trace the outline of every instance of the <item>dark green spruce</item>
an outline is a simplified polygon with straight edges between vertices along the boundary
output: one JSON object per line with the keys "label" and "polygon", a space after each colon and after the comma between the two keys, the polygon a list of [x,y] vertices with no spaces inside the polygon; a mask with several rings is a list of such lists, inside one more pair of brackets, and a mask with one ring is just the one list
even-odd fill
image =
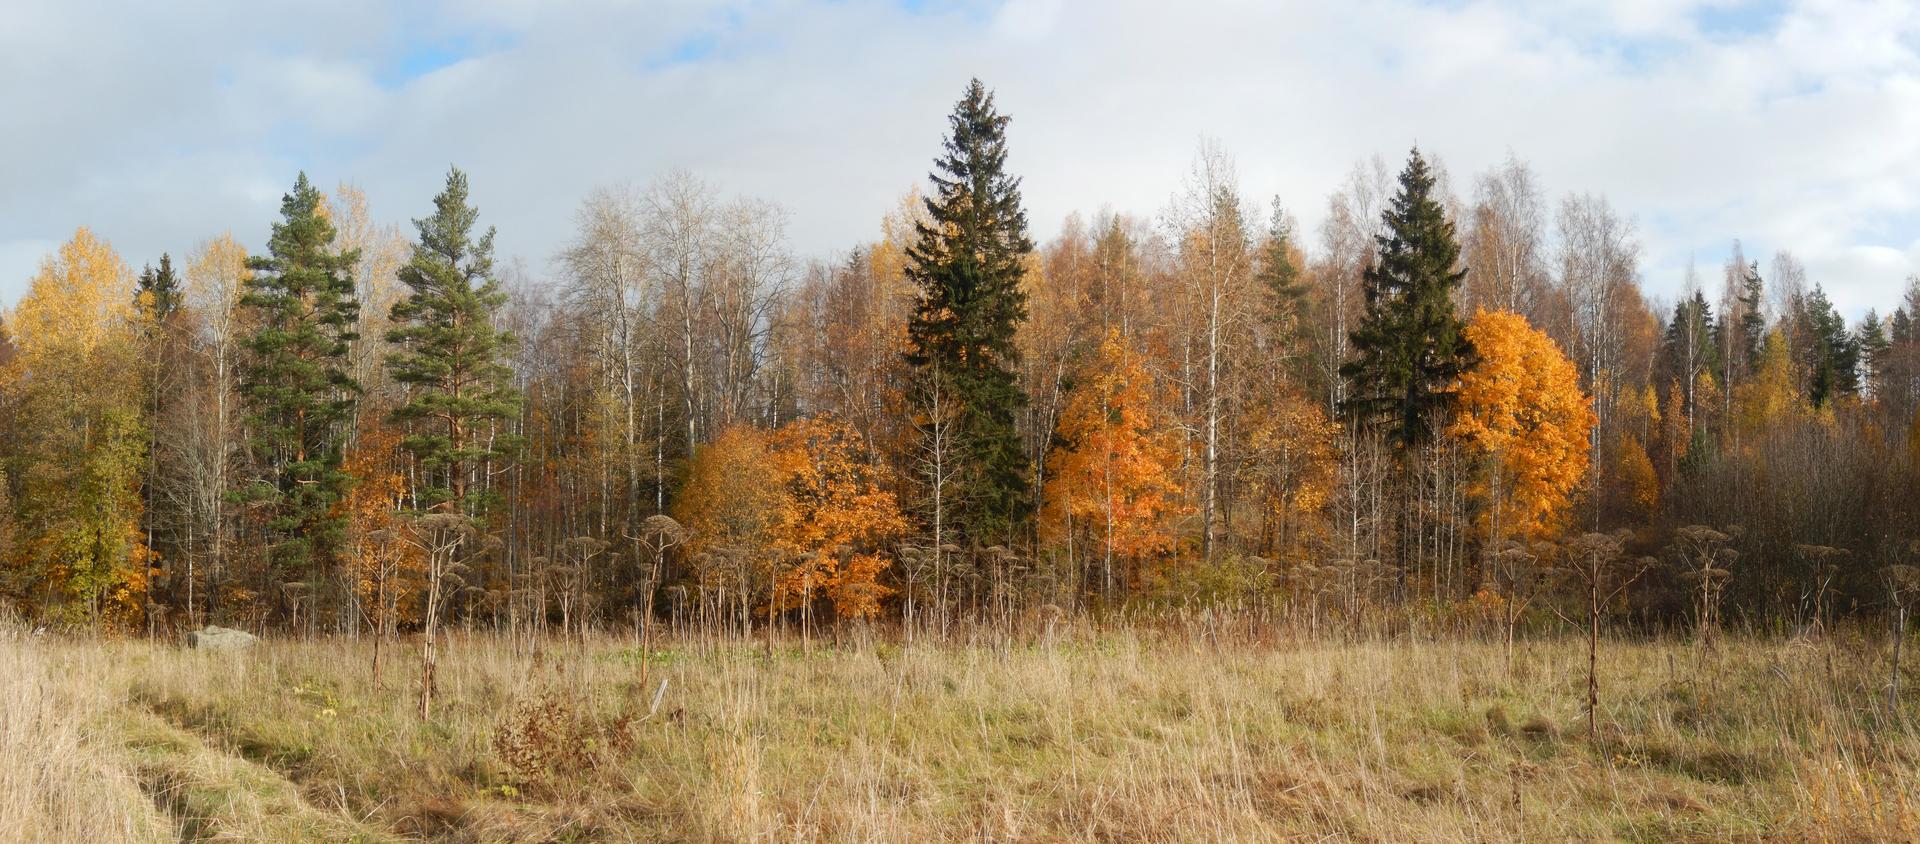
{"label": "dark green spruce", "polygon": [[444,190],[434,199],[434,215],[414,222],[420,236],[409,261],[397,274],[410,293],[393,307],[391,317],[396,326],[385,337],[400,349],[386,360],[394,381],[410,386],[408,401],[393,412],[394,420],[406,428],[403,446],[415,456],[420,473],[422,507],[477,517],[495,498],[485,481],[487,465],[508,458],[519,442],[505,424],[517,416],[522,399],[511,383],[512,370],[502,360],[517,342],[512,334],[496,326],[495,312],[507,299],[494,274],[492,228],[474,239],[477,209],[468,204],[468,179],[457,167],[449,172]]}
{"label": "dark green spruce", "polygon": [[1014,373],[1019,360],[1014,333],[1027,315],[1027,297],[1021,286],[1025,256],[1033,250],[1016,178],[1005,172],[1007,117],[997,114],[991,93],[974,79],[950,116],[950,133],[930,179],[934,190],[926,205],[931,220],[916,227],[916,242],[908,249],[908,275],[919,287],[918,303],[910,321],[907,360],[916,372],[916,389],[924,391],[937,387],[956,398],[959,409],[954,426],[958,473],[953,480],[953,522],[965,539],[977,546],[1013,543],[1032,512],[1026,453],[1014,421],[1027,400]]}
{"label": "dark green spruce", "polygon": [[145,267],[137,280],[136,293],[136,308],[144,323],[149,326],[165,325],[184,303],[184,293],[178,276],[173,268],[169,254],[163,253],[157,269],[151,266]]}
{"label": "dark green spruce", "polygon": [[1416,147],[1399,177],[1399,189],[1383,216],[1388,231],[1377,238],[1378,255],[1364,273],[1364,316],[1350,336],[1354,355],[1339,370],[1350,385],[1350,397],[1341,404],[1344,413],[1359,424],[1383,431],[1391,441],[1406,448],[1429,442],[1451,408],[1459,378],[1477,357],[1453,305],[1453,294],[1467,275],[1458,265],[1459,249],[1453,226],[1432,194],[1435,179]]}

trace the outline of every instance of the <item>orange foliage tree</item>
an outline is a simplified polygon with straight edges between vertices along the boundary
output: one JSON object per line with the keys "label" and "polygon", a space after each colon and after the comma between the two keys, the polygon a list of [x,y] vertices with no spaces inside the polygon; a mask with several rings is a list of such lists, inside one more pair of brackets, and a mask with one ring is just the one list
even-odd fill
{"label": "orange foliage tree", "polygon": [[1490,549],[1507,537],[1534,538],[1552,529],[1590,467],[1590,434],[1595,422],[1591,399],[1580,390],[1577,370],[1552,340],[1515,313],[1483,310],[1474,315],[1465,332],[1480,354],[1480,362],[1463,375],[1458,396],[1458,412],[1450,431],[1480,458],[1484,471],[1474,488],[1485,505],[1483,513]]}
{"label": "orange foliage tree", "polygon": [[1110,331],[1068,398],[1056,432],[1065,443],[1049,454],[1041,527],[1043,540],[1066,543],[1071,556],[1077,540],[1085,538],[1097,543],[1106,591],[1112,589],[1115,561],[1128,562],[1172,549],[1174,541],[1169,518],[1184,512],[1175,475],[1179,458],[1168,422],[1159,415],[1155,380],[1122,341],[1117,331]]}
{"label": "orange foliage tree", "polygon": [[861,436],[850,426],[835,417],[799,418],[776,431],[772,438],[772,455],[787,494],[777,532],[777,546],[786,561],[776,569],[772,607],[777,611],[809,604],[818,592],[827,595],[837,616],[856,618],[878,614],[881,600],[894,591],[879,582],[879,576],[891,563],[881,548],[907,531],[907,522],[893,494],[883,488],[884,468],[869,459]]}
{"label": "orange foliage tree", "polygon": [[731,591],[737,600],[757,600],[764,591],[771,613],[809,606],[816,597],[825,596],[842,618],[875,615],[891,590],[879,581],[890,562],[883,545],[904,533],[908,525],[892,493],[883,489],[884,470],[870,459],[861,437],[852,427],[833,417],[798,418],[771,435],[743,424],[730,427],[696,451],[674,508],[675,517],[689,531],[687,550],[703,589]]}
{"label": "orange foliage tree", "polygon": [[344,469],[358,480],[343,501],[347,519],[348,572],[356,606],[374,632],[372,673],[377,686],[380,680],[382,642],[392,636],[399,623],[418,621],[417,600],[426,562],[419,544],[408,541],[404,531],[409,529],[402,517],[407,489],[403,458],[399,452],[401,433],[391,428],[377,427],[362,431],[345,458]]}

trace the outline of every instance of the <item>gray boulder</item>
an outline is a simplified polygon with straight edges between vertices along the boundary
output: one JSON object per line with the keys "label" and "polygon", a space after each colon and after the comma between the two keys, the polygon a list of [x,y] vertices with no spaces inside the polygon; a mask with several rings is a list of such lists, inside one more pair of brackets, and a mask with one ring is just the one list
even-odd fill
{"label": "gray boulder", "polygon": [[187,645],[192,648],[211,651],[226,651],[246,649],[258,643],[257,637],[244,631],[209,625],[199,630],[189,632],[186,636]]}

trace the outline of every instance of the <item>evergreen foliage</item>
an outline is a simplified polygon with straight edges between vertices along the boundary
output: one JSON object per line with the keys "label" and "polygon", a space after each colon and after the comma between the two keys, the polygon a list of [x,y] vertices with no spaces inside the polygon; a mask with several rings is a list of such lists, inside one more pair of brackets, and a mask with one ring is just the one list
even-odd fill
{"label": "evergreen foliage", "polygon": [[513,334],[496,327],[495,312],[507,299],[493,271],[493,228],[475,240],[473,233],[478,211],[468,204],[468,179],[457,167],[449,172],[444,190],[435,198],[435,214],[414,222],[420,236],[410,259],[397,274],[410,293],[391,308],[394,327],[385,338],[400,349],[387,360],[394,381],[411,387],[407,401],[392,413],[407,430],[402,446],[416,458],[421,480],[420,504],[476,516],[491,500],[487,485],[474,483],[476,468],[511,455],[518,441],[501,428],[517,415],[522,399],[511,383],[511,370],[501,359],[517,343]]}
{"label": "evergreen foliage", "polygon": [[975,545],[1010,543],[1028,520],[1031,507],[1026,453],[1014,419],[1027,400],[1016,375],[1019,353],[1015,343],[1016,330],[1027,315],[1027,295],[1022,288],[1026,256],[1032,251],[1017,178],[1005,172],[1007,117],[996,112],[991,95],[976,78],[950,117],[950,133],[930,179],[935,192],[924,201],[930,220],[916,224],[916,240],[908,250],[907,276],[918,285],[918,301],[908,327],[907,362],[917,371],[917,390],[938,386],[957,398],[959,407],[955,438],[958,455],[953,521]]}
{"label": "evergreen foliage", "polygon": [[1341,409],[1353,420],[1383,428],[1393,442],[1406,447],[1427,442],[1439,428],[1458,390],[1458,379],[1476,357],[1453,305],[1453,294],[1467,274],[1458,264],[1460,250],[1452,223],[1433,194],[1435,178],[1416,147],[1399,178],[1399,189],[1383,216],[1388,231],[1377,238],[1379,255],[1364,274],[1364,317],[1351,336],[1355,356],[1339,368],[1353,389]]}
{"label": "evergreen foliage", "polygon": [[249,443],[262,475],[244,493],[265,506],[273,564],[287,578],[319,574],[334,563],[346,522],[338,506],[353,479],[342,468],[347,429],[360,388],[345,369],[359,311],[351,273],[359,252],[334,250],[335,228],[323,209],[323,197],[302,172],[282,202],[281,221],[273,225],[266,255],[248,259],[252,272],[240,301],[255,328],[242,344],[247,356],[243,364],[241,392],[248,406]]}

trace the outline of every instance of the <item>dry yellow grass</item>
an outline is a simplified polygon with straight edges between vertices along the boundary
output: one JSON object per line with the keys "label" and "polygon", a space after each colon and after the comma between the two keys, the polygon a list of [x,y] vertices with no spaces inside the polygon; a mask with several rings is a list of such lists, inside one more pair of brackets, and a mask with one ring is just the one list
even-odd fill
{"label": "dry yellow grass", "polygon": [[441,667],[443,707],[426,724],[415,718],[407,660],[396,660],[384,691],[370,684],[367,642],[273,642],[244,655],[201,654],[137,641],[49,641],[10,636],[0,643],[6,711],[0,715],[0,838],[23,841],[190,840],[706,841],[1171,840],[1920,840],[1920,736],[1877,711],[1886,652],[1865,640],[1800,643],[1728,640],[1710,654],[1675,643],[1610,643],[1603,656],[1603,737],[1594,745],[1583,734],[1584,643],[1556,640],[1525,645],[1509,675],[1499,645],[1476,642],[1255,644],[1141,631],[1076,631],[1034,641],[910,645],[863,639],[803,651],[797,642],[676,641],[655,649],[645,688],[630,640],[547,644],[540,655],[520,655],[502,638],[456,638]]}

